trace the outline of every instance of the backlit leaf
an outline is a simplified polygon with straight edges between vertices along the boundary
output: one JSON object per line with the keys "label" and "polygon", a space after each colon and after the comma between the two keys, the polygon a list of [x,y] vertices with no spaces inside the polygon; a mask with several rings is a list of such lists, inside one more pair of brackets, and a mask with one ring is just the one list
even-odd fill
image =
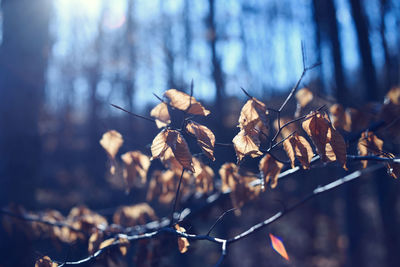
{"label": "backlit leaf", "polygon": [[170,105],[180,110],[185,111],[190,114],[206,116],[210,114],[210,111],[206,109],[193,97],[183,92],[179,91],[175,89],[168,89],[164,94],[166,97],[170,99]]}
{"label": "backlit leaf", "polygon": [[237,158],[239,164],[242,160],[244,156],[248,155],[252,157],[257,157],[262,155],[262,153],[259,149],[260,142],[258,137],[254,131],[248,134],[243,130],[241,130],[233,139],[232,141],[234,145],[234,148],[236,152]]}
{"label": "backlit leaf", "polygon": [[151,116],[156,118],[156,124],[158,128],[162,128],[166,126],[171,123],[170,116],[168,111],[168,107],[166,103],[162,102],[163,103],[160,103],[151,110],[150,114]]}
{"label": "backlit leaf", "polygon": [[279,162],[273,158],[270,154],[266,154],[261,160],[259,164],[259,169],[265,181],[265,183],[268,183],[270,179],[271,181],[271,185],[270,183],[271,188],[275,188],[277,185],[278,181],[278,177],[280,173],[283,166],[283,163]]}
{"label": "backlit leaf", "polygon": [[271,240],[271,245],[274,250],[284,258],[289,261],[289,257],[287,253],[284,245],[280,238],[277,237],[272,234],[269,234],[269,236]]}
{"label": "backlit leaf", "polygon": [[295,165],[295,157],[299,160],[301,164],[304,169],[309,169],[311,160],[314,154],[312,149],[310,145],[306,139],[304,137],[300,136],[296,133],[287,139],[283,142],[283,146],[291,162],[291,165],[293,169]]}
{"label": "backlit leaf", "polygon": [[125,227],[129,227],[137,225],[142,225],[147,223],[151,221],[157,220],[157,217],[153,209],[146,203],[141,203],[135,205],[127,206],[123,206],[117,209],[113,216],[113,221],[114,223]]}
{"label": "backlit leaf", "polygon": [[128,192],[134,185],[142,185],[146,183],[147,171],[150,165],[150,161],[148,157],[139,151],[130,151],[122,155],[121,158],[125,165],[125,167],[123,175]]}
{"label": "backlit leaf", "polygon": [[298,90],[296,94],[295,95],[298,105],[302,108],[303,108],[314,99],[313,94],[310,90],[306,88],[301,88],[303,89]]}
{"label": "backlit leaf", "polygon": [[322,161],[326,162],[331,161],[337,161],[342,164],[342,168],[346,169],[346,144],[343,138],[339,132],[333,128],[331,124],[327,118],[323,115],[318,112],[310,115],[310,117],[303,121],[302,126],[305,131],[310,137],[316,147],[318,153],[321,157]]}
{"label": "backlit leaf", "polygon": [[213,182],[214,173],[212,169],[208,166],[202,163],[199,159],[195,158],[193,158],[194,167],[195,171],[194,176],[196,180],[195,182],[196,184],[196,191],[202,193],[207,193],[213,191],[214,187]]}
{"label": "backlit leaf", "polygon": [[151,149],[152,153],[152,159],[159,158],[163,161],[167,151],[170,148],[176,160],[186,169],[194,172],[192,161],[192,156],[189,150],[188,146],[186,142],[180,133],[176,130],[164,129],[155,137],[152,143]]}
{"label": "backlit leaf", "polygon": [[[383,141],[376,136],[373,132],[369,131],[367,132],[363,132],[358,142],[358,147],[359,155],[362,156],[366,156],[370,154],[374,155],[378,155],[381,154],[383,146]],[[363,168],[367,168],[368,161],[363,159],[362,164],[363,164]]]}
{"label": "backlit leaf", "polygon": [[215,137],[211,130],[205,126],[195,122],[191,121],[186,125],[186,130],[190,133],[194,135],[196,137],[198,144],[204,152],[206,156],[214,161],[215,159],[214,154],[213,156],[215,141]]}
{"label": "backlit leaf", "polygon": [[114,159],[119,149],[122,145],[123,143],[123,139],[120,133],[114,130],[110,130],[103,134],[102,138],[100,141],[101,146],[103,147],[111,158]]}
{"label": "backlit leaf", "polygon": [[[187,252],[188,248],[190,245],[189,241],[184,237],[178,237],[178,246],[180,253],[184,253]],[[176,230],[182,232],[186,232],[185,228],[181,227],[177,224],[176,223],[175,228]]]}
{"label": "backlit leaf", "polygon": [[35,266],[36,267],[57,267],[58,265],[58,264],[52,261],[48,256],[45,256],[41,258],[36,261]]}
{"label": "backlit leaf", "polygon": [[268,112],[265,104],[255,98],[253,98],[248,100],[242,108],[239,119],[239,127],[247,133],[250,131],[253,131],[257,123],[261,123],[262,127],[258,127],[263,131],[264,134],[268,134]]}
{"label": "backlit leaf", "polygon": [[332,124],[335,129],[342,129],[346,131],[350,132],[351,130],[352,125],[351,116],[348,110],[345,110],[343,106],[340,104],[335,104],[330,107],[330,112],[332,120]]}

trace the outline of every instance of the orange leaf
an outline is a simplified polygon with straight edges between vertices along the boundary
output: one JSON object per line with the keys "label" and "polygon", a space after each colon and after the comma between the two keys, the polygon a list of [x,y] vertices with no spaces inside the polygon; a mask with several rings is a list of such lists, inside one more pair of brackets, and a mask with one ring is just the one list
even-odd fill
{"label": "orange leaf", "polygon": [[154,139],[151,146],[152,156],[151,160],[157,158],[161,158],[162,162],[167,151],[170,147],[175,158],[182,166],[184,168],[193,172],[194,172],[192,161],[192,156],[190,152],[187,144],[185,140],[179,132],[175,130],[165,129],[159,133]]}
{"label": "orange leaf", "polygon": [[283,166],[283,163],[276,161],[270,154],[266,154],[261,160],[259,164],[259,169],[265,180],[265,183],[268,183],[270,179],[271,181],[271,185],[270,183],[271,188],[275,188],[277,186],[278,178],[279,175]]}
{"label": "orange leaf", "polygon": [[124,227],[129,227],[137,225],[142,225],[147,223],[151,221],[157,220],[157,217],[153,209],[146,203],[135,204],[137,205],[127,206],[123,206],[117,209],[113,216],[113,222]]}
{"label": "orange leaf", "polygon": [[110,157],[110,158],[114,159],[119,149],[122,145],[123,143],[123,139],[120,133],[114,130],[110,130],[103,134],[102,138],[100,141],[101,146],[104,148]]}
{"label": "orange leaf", "polygon": [[53,262],[52,261],[48,256],[46,256],[42,257],[43,258],[37,260],[35,264],[35,267],[57,267],[58,265],[57,263]]}
{"label": "orange leaf", "polygon": [[151,116],[156,118],[156,124],[158,128],[162,128],[166,126],[171,123],[170,116],[168,111],[168,107],[166,103],[162,102],[163,103],[160,103],[151,110],[150,114]]}
{"label": "orange leaf", "polygon": [[294,169],[295,157],[299,160],[301,164],[304,169],[309,169],[311,160],[314,154],[312,149],[310,145],[306,139],[304,137],[300,136],[296,133],[294,135],[287,139],[283,142],[283,146],[291,162],[292,169],[293,167]]}
{"label": "orange leaf", "polygon": [[147,171],[150,165],[150,161],[148,157],[139,151],[130,151],[122,155],[121,158],[125,165],[126,169],[124,169],[123,177],[128,188],[128,192],[134,185],[142,185],[146,183]]}
{"label": "orange leaf", "polygon": [[241,130],[233,139],[232,141],[237,155],[237,159],[238,163],[240,163],[244,156],[248,155],[254,158],[262,155],[262,153],[259,149],[260,142],[258,136],[253,132],[248,134],[243,130]]}
{"label": "orange leaf", "polygon": [[385,104],[390,103],[388,102],[392,103],[396,105],[400,105],[400,87],[393,87],[393,88],[389,90],[385,97]]}
{"label": "orange leaf", "polygon": [[[358,147],[359,155],[362,156],[366,156],[369,154],[377,155],[381,154],[383,146],[383,141],[376,136],[373,132],[369,131],[370,132],[363,132],[358,142]],[[364,160],[363,162],[362,160],[363,168],[367,168],[368,161]]]}
{"label": "orange leaf", "polygon": [[179,91],[175,89],[168,89],[164,94],[166,97],[170,99],[170,105],[180,110],[186,111],[190,114],[206,116],[210,114],[210,111],[206,109],[193,97],[183,92]]}
{"label": "orange leaf", "polygon": [[253,131],[257,123],[261,122],[263,127],[261,127],[264,134],[267,134],[268,128],[268,117],[267,119],[268,112],[265,104],[255,98],[252,98],[246,102],[246,103],[242,108],[239,119],[239,127],[246,132]]}
{"label": "orange leaf", "polygon": [[207,193],[213,191],[214,187],[213,182],[214,173],[212,169],[208,166],[204,164],[199,160],[197,158],[193,158],[194,167],[195,171],[194,175],[196,179],[196,191],[202,193]]}
{"label": "orange leaf", "polygon": [[195,122],[191,121],[185,126],[187,131],[195,136],[199,145],[206,155],[206,156],[214,161],[215,159],[214,155],[213,154],[215,142],[215,137],[211,130],[205,126]]}
{"label": "orange leaf", "polygon": [[313,94],[310,90],[306,88],[301,88],[303,89],[298,90],[295,96],[298,104],[301,108],[303,108],[314,99]]}
{"label": "orange leaf", "polygon": [[[190,245],[190,244],[187,238],[183,237],[178,237],[178,246],[180,253],[184,254],[183,253],[187,252],[188,248]],[[185,232],[186,232],[185,228],[181,227],[177,224],[176,223],[175,228],[176,230],[184,233]]]}
{"label": "orange leaf", "polygon": [[271,245],[274,250],[284,258],[289,261],[289,257],[287,253],[284,245],[280,238],[277,237],[272,234],[269,234],[271,241]]}
{"label": "orange leaf", "polygon": [[322,161],[326,162],[331,161],[337,161],[341,163],[344,169],[346,169],[346,144],[343,138],[339,132],[335,130],[325,116],[318,112],[303,121],[302,126],[305,131],[310,137],[317,149],[318,154],[321,156]]}
{"label": "orange leaf", "polygon": [[345,110],[343,106],[340,104],[335,104],[330,107],[330,112],[331,114],[333,127],[336,129],[342,129],[346,131],[350,132],[351,130],[352,125],[351,116],[348,110]]}

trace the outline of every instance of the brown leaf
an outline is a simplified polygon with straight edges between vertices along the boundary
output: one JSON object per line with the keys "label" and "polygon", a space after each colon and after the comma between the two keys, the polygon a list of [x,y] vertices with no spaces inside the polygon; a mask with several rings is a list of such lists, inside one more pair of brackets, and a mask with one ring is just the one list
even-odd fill
{"label": "brown leaf", "polygon": [[170,116],[168,111],[168,107],[166,103],[162,102],[153,108],[150,113],[151,116],[156,118],[156,124],[158,128],[162,128],[166,126],[171,123]]}
{"label": "brown leaf", "polygon": [[244,156],[248,155],[254,158],[262,155],[262,153],[259,149],[260,142],[258,137],[256,133],[250,131],[248,135],[244,130],[241,130],[233,139],[232,141],[234,145],[234,148],[236,152],[237,158],[239,164],[242,160]]}
{"label": "brown leaf", "polygon": [[96,231],[90,235],[88,242],[88,251],[91,255],[92,254],[97,251],[100,245],[103,241],[104,240],[104,236],[103,232],[97,231]]}
{"label": "brown leaf", "polygon": [[164,94],[166,97],[170,99],[170,105],[177,109],[185,111],[187,110],[187,113],[195,115],[199,115],[206,116],[210,114],[210,111],[206,109],[193,97],[183,92],[179,91],[175,89],[168,89]]}
{"label": "brown leaf", "polygon": [[199,160],[197,158],[193,158],[194,167],[195,171],[194,175],[196,179],[196,191],[201,193],[205,193],[212,192],[214,188],[213,181],[214,173],[212,169],[208,166],[204,164]]}
{"label": "brown leaf", "polygon": [[119,149],[122,145],[123,143],[123,139],[120,133],[114,130],[110,130],[103,134],[102,138],[100,141],[101,146],[104,148],[110,157],[110,158],[114,159]]}
{"label": "brown leaf", "polygon": [[[184,237],[178,237],[178,246],[180,253],[184,253],[187,252],[188,248],[190,245],[189,241]],[[185,228],[181,227],[177,224],[176,223],[175,228],[176,230],[184,233],[185,232],[186,232]]]}
{"label": "brown leaf", "polygon": [[294,135],[287,139],[283,142],[283,146],[291,162],[291,165],[293,169],[295,167],[294,162],[295,164],[295,157],[299,160],[301,164],[304,169],[309,169],[311,160],[314,154],[312,149],[310,145],[306,139],[304,137],[300,136],[296,133]]}
{"label": "brown leaf", "polygon": [[36,261],[35,266],[36,267],[57,267],[58,265],[57,263],[53,262],[52,261],[48,256],[45,256],[41,258]]}
{"label": "brown leaf", "polygon": [[342,129],[349,132],[351,131],[352,124],[351,117],[349,111],[345,110],[343,106],[340,104],[335,104],[330,107],[330,111],[332,120],[333,127],[336,129]]}
{"label": "brown leaf", "polygon": [[213,154],[215,142],[215,137],[211,130],[209,129],[205,126],[195,122],[191,121],[185,126],[187,131],[195,136],[199,145],[206,155],[206,156],[214,161],[215,159],[214,155]]}
{"label": "brown leaf", "polygon": [[265,181],[265,183],[268,183],[270,179],[271,180],[270,184],[271,188],[275,188],[277,185],[278,181],[278,177],[280,173],[283,166],[283,163],[276,161],[271,155],[267,154],[261,160],[259,164],[259,169]]}
{"label": "brown leaf", "polygon": [[389,90],[390,91],[386,94],[385,99],[385,104],[389,103],[389,102],[394,104],[396,105],[400,105],[400,87],[394,87]]}
{"label": "brown leaf", "polygon": [[312,92],[308,89],[307,88],[303,88],[299,90],[298,90],[295,96],[298,104],[301,108],[304,108],[309,103],[313,100],[314,97]]}
{"label": "brown leaf", "polygon": [[258,123],[261,123],[261,128],[260,125],[258,130],[262,130],[264,134],[268,134],[268,112],[265,104],[255,98],[253,98],[248,100],[242,108],[239,119],[239,127],[246,132],[253,131],[255,127]]}
{"label": "brown leaf", "polygon": [[182,166],[184,168],[193,172],[194,172],[192,161],[192,156],[190,152],[187,144],[185,140],[179,132],[175,130],[165,129],[159,133],[154,139],[151,146],[152,156],[151,160],[159,157],[162,161],[166,160],[165,158],[166,152],[169,148],[172,150],[173,154],[176,159]]}
{"label": "brown leaf", "polygon": [[142,185],[146,183],[147,172],[150,165],[150,161],[148,157],[139,151],[130,151],[122,155],[121,158],[125,165],[125,167],[123,175],[128,192],[134,185],[138,186]]}
{"label": "brown leaf", "polygon": [[341,163],[344,169],[346,169],[346,144],[343,138],[339,132],[333,128],[329,121],[325,116],[318,112],[317,113],[310,115],[310,117],[303,121],[302,126],[305,131],[310,137],[317,149],[318,154],[321,156],[322,161],[326,162],[331,161],[337,161]]}
{"label": "brown leaf", "polygon": [[122,206],[114,213],[113,218],[113,222],[124,227],[128,227],[145,224],[151,221],[157,220],[157,217],[153,209],[146,203],[135,204],[137,205],[127,206]]}
{"label": "brown leaf", "polygon": [[258,196],[260,192],[260,187],[254,187],[249,184],[258,178],[250,176],[240,176],[238,172],[238,167],[233,163],[226,163],[220,167],[219,173],[222,181],[222,191],[224,192],[230,189],[232,191],[230,195],[232,204],[236,208],[235,213],[236,215],[240,215],[241,212],[239,208],[243,206],[246,202]]}
{"label": "brown leaf", "polygon": [[[367,132],[363,132],[358,142],[358,146],[359,155],[362,156],[366,156],[370,154],[375,155],[380,155],[382,151],[383,145],[383,141],[376,136],[373,132],[369,131]],[[362,164],[363,164],[363,168],[367,168],[368,161],[363,159]]]}
{"label": "brown leaf", "polygon": [[[163,204],[170,204],[175,197],[177,187],[180,177],[181,173],[179,174],[174,173],[172,170],[167,170],[162,172],[158,171],[153,172],[149,187],[146,198],[148,202],[152,200],[156,197],[158,197],[159,202]],[[186,171],[184,174],[180,193],[181,191],[180,197],[181,196],[187,193],[187,189],[186,185],[188,178],[185,176],[189,174]]]}

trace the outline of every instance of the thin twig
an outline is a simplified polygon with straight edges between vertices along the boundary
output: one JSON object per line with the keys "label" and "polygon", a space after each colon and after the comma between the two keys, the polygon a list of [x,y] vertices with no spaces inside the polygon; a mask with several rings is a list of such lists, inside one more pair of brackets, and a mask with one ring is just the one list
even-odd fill
{"label": "thin twig", "polygon": [[240,87],[241,89],[248,98],[252,99],[253,97],[242,87]]}
{"label": "thin twig", "polygon": [[157,121],[154,119],[150,118],[140,115],[133,113],[121,107],[114,104],[110,104],[110,105],[127,113],[131,115],[145,120],[150,121],[155,123]]}
{"label": "thin twig", "polygon": [[238,208],[233,208],[231,209],[230,209],[226,211],[222,214],[219,217],[210,228],[206,235],[208,236],[210,235],[212,231],[218,223],[219,222],[222,220],[225,215],[232,211],[237,209]]}
{"label": "thin twig", "polygon": [[173,205],[173,209],[171,215],[171,219],[170,221],[171,227],[174,223],[174,215],[176,208],[178,198],[182,180],[185,169],[183,167],[182,171],[179,181],[175,197]]}

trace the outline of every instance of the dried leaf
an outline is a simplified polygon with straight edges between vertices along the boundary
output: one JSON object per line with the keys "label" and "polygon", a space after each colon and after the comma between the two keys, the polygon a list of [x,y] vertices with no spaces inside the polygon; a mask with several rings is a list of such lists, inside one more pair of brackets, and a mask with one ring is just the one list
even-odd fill
{"label": "dried leaf", "polygon": [[113,218],[113,222],[124,227],[128,227],[145,224],[151,221],[157,220],[157,217],[153,209],[146,203],[135,204],[137,205],[127,206],[122,206],[114,213]]}
{"label": "dried leaf", "polygon": [[[178,237],[178,246],[180,253],[184,253],[187,252],[188,248],[190,245],[189,241],[184,237]],[[176,223],[175,228],[176,230],[182,232],[186,232],[185,228],[181,227],[177,224]]]}
{"label": "dried leaf", "polygon": [[235,214],[239,216],[241,212],[239,208],[243,206],[247,201],[253,199],[259,195],[260,191],[260,187],[254,187],[250,185],[254,180],[258,180],[258,178],[249,176],[245,177],[239,175],[238,171],[238,167],[233,163],[226,163],[221,166],[219,172],[222,182],[222,191],[225,192],[228,190],[232,190],[230,195],[232,204],[236,209]]}
{"label": "dried leaf", "polygon": [[214,161],[215,159],[214,154],[213,156],[215,141],[215,137],[211,130],[209,129],[205,126],[195,122],[191,121],[186,125],[186,130],[190,133],[194,135],[196,137],[198,144],[204,152],[207,157]]}
{"label": "dried leaf", "polygon": [[246,102],[246,103],[242,108],[239,119],[239,127],[247,133],[254,130],[256,125],[259,123],[263,126],[258,130],[262,130],[264,134],[268,134],[268,112],[265,104],[255,98],[252,98]]}
{"label": "dried leaf", "polygon": [[294,135],[287,139],[283,142],[283,146],[291,162],[291,165],[293,169],[295,166],[295,157],[299,160],[301,164],[304,169],[309,169],[311,160],[314,154],[313,150],[308,142],[304,137],[300,136],[296,133]]}
{"label": "dried leaf", "polygon": [[138,186],[142,185],[146,183],[147,172],[150,165],[150,161],[149,157],[143,154],[139,151],[129,151],[122,155],[121,158],[125,165],[125,167],[123,175],[125,183],[127,186],[127,192],[134,186]]}
{"label": "dried leaf", "polygon": [[298,90],[295,96],[298,104],[301,108],[304,108],[309,103],[313,100],[314,97],[312,92],[308,89],[307,88],[303,88],[299,90]]}
{"label": "dried leaf", "polygon": [[331,161],[337,161],[341,163],[344,169],[346,169],[346,144],[343,138],[339,132],[333,128],[329,121],[325,116],[318,112],[312,115],[307,119],[303,121],[302,126],[305,131],[310,137],[317,149],[318,154],[321,156],[322,161],[326,162]]}
{"label": "dried leaf", "polygon": [[102,249],[109,246],[113,244],[116,240],[115,238],[111,238],[107,239],[100,243],[100,244],[98,249]]}
{"label": "dried leaf", "polygon": [[154,139],[151,146],[152,156],[151,160],[159,157],[162,161],[167,160],[164,158],[166,151],[170,148],[172,151],[174,156],[179,163],[186,169],[194,172],[192,161],[192,156],[189,150],[188,146],[186,142],[180,133],[175,130],[165,129],[159,133]]}
{"label": "dried leaf", "polygon": [[[387,163],[387,170],[389,175],[396,179],[399,177],[400,177],[400,163],[396,163],[392,162],[393,163]],[[388,157],[393,159],[394,158],[395,158],[393,154],[389,153],[388,152]]]}
{"label": "dried leaf", "polygon": [[384,102],[386,104],[388,103],[392,103],[396,105],[400,105],[400,87],[392,87],[394,88],[390,89],[388,93],[386,94]]}
{"label": "dried leaf", "polygon": [[[281,130],[280,134],[282,138],[285,138],[297,130],[297,128],[296,123],[293,123],[289,124],[283,128]],[[274,123],[274,127],[275,131],[277,131],[279,130],[279,126],[281,127],[287,123],[294,120],[288,117],[283,117],[281,118],[280,119],[280,124],[278,124],[278,120],[275,120]]]}
{"label": "dried leaf", "polygon": [[253,132],[248,134],[243,130],[241,130],[233,139],[232,141],[234,145],[234,148],[236,152],[237,158],[239,164],[242,160],[244,156],[248,155],[254,158],[262,155],[262,153],[259,149],[260,142],[257,135]]}
{"label": "dried leaf", "polygon": [[284,245],[280,238],[273,235],[274,234],[269,234],[271,241],[271,245],[274,250],[284,258],[289,261],[289,257],[287,253]]}
{"label": "dried leaf", "polygon": [[57,263],[53,262],[52,261],[48,256],[46,256],[42,257],[43,258],[37,260],[35,264],[35,267],[57,267],[58,265]]}
{"label": "dried leaf", "polygon": [[170,116],[168,111],[168,107],[166,103],[162,102],[153,108],[150,113],[151,116],[156,118],[156,124],[158,128],[162,128],[166,126],[171,123]]}
{"label": "dried leaf", "polygon": [[[383,141],[376,136],[373,132],[369,131],[370,132],[363,132],[358,142],[358,147],[359,155],[362,156],[366,156],[370,154],[377,155],[381,154],[383,146]],[[363,168],[367,168],[368,161],[366,160],[362,160]]]}
{"label": "dried leaf", "polygon": [[[176,189],[176,184],[175,180],[176,174],[170,170],[163,171],[165,172],[157,171],[153,172],[149,187],[146,198],[148,202],[152,200],[157,196],[160,203],[165,204],[170,204],[175,197]],[[181,193],[183,188],[181,187]]]}
{"label": "dried leaf", "polygon": [[204,164],[199,160],[197,158],[193,158],[194,167],[195,171],[194,175],[196,180],[196,191],[202,193],[207,193],[212,192],[214,188],[213,181],[214,173],[212,169],[208,166]]}
{"label": "dried leaf", "polygon": [[343,106],[340,104],[335,104],[330,107],[330,112],[332,120],[333,127],[336,129],[342,129],[349,132],[351,131],[352,124],[351,117],[349,111],[345,110]]}
{"label": "dried leaf", "polygon": [[104,235],[103,233],[99,231],[95,231],[94,233],[90,235],[88,242],[88,251],[91,255],[98,250],[98,249],[100,245],[103,241],[104,239]]}
{"label": "dried leaf", "polygon": [[210,111],[206,109],[193,97],[183,92],[179,91],[175,89],[168,89],[164,94],[166,97],[170,99],[170,105],[180,110],[187,111],[187,113],[195,115],[199,115],[206,116],[210,114]]}
{"label": "dried leaf", "polygon": [[270,154],[266,154],[261,160],[259,164],[259,169],[265,181],[265,183],[268,183],[270,179],[271,181],[271,185],[270,183],[271,188],[275,188],[277,185],[278,181],[278,177],[280,173],[283,166],[283,163],[279,162],[273,158]]}
{"label": "dried leaf", "polygon": [[100,141],[101,146],[104,148],[110,157],[110,158],[114,159],[119,149],[122,145],[123,143],[123,139],[120,133],[114,130],[110,130],[103,134],[102,138]]}

